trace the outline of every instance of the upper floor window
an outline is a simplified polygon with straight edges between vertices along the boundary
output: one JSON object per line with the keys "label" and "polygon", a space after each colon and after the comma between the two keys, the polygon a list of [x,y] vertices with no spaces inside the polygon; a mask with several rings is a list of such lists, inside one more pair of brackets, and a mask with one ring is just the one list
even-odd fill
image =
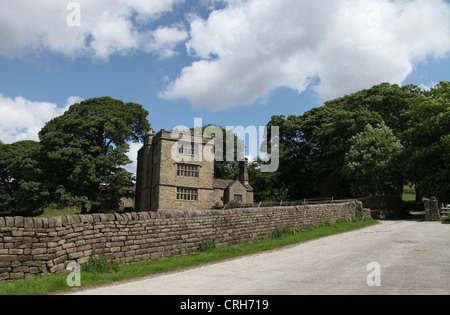
{"label": "upper floor window", "polygon": [[198,165],[178,164],[177,165],[177,176],[184,177],[198,178],[199,176],[199,167]]}
{"label": "upper floor window", "polygon": [[187,142],[178,142],[178,150],[180,154],[185,155],[195,156],[199,156],[199,145],[195,143]]}

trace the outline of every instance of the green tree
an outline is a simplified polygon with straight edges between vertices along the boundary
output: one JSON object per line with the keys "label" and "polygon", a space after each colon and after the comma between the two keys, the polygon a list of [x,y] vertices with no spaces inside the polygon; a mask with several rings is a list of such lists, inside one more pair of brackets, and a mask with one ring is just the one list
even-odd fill
{"label": "green tree", "polygon": [[[202,126],[201,130],[197,131],[203,136],[210,136],[214,137],[214,152],[215,156],[214,167],[214,178],[219,179],[230,180],[234,180],[239,178],[239,164],[237,161],[237,157],[243,152],[238,152],[238,144],[241,140],[230,130],[227,130],[223,127],[210,124],[208,125]],[[233,155],[234,157],[232,161],[227,161],[227,138],[233,138]],[[194,127],[189,131],[195,132]]]}
{"label": "green tree", "polygon": [[424,92],[421,96],[412,102],[410,110],[411,120],[409,121],[408,128],[404,135],[406,146],[406,150],[405,154],[408,158],[405,164],[405,169],[407,173],[408,179],[416,184],[417,199],[420,201],[423,196],[430,197],[434,196],[438,198],[443,202],[450,202],[450,89],[450,82],[442,82],[429,91]]}
{"label": "green tree", "polygon": [[45,179],[46,177],[40,167],[39,158],[40,147],[38,142],[30,141],[22,141],[11,144],[6,144],[0,145],[0,212],[12,215],[21,215],[28,216],[41,211],[48,201],[49,192],[47,183]]}
{"label": "green tree", "polygon": [[265,173],[261,172],[261,166],[264,162],[259,159],[250,163],[249,164],[249,174],[250,184],[254,190],[254,198],[255,202],[279,202],[283,200],[286,201],[288,198],[288,190],[286,186],[283,181],[279,179],[279,172]]}
{"label": "green tree", "polygon": [[345,157],[345,161],[343,169],[343,173],[350,182],[353,194],[358,196],[393,195],[398,188],[402,186],[402,177],[399,173],[399,164],[402,147],[400,141],[393,133],[391,129],[383,122],[374,129],[370,124],[366,126],[364,131],[351,138],[351,147]]}
{"label": "green tree", "polygon": [[107,97],[90,99],[71,106],[65,114],[48,122],[39,134],[44,157],[43,168],[52,184],[54,197],[67,203],[81,205],[84,214],[90,205],[93,212],[98,209],[102,200],[119,198],[124,194],[123,187],[132,183],[132,175],[122,167],[131,162],[126,155],[129,149],[128,143],[142,141],[146,133],[150,129],[150,125],[146,118],[149,114],[141,105],[133,103],[127,103]]}
{"label": "green tree", "polygon": [[352,137],[363,131],[367,124],[374,126],[383,122],[403,141],[400,137],[407,128],[409,117],[409,108],[411,101],[420,96],[420,89],[414,85],[402,86],[383,83],[366,90],[361,91],[327,102],[321,107],[315,108],[299,116],[274,116],[267,126],[280,126],[280,143],[281,151],[279,177],[287,187],[290,199],[302,199],[306,197],[328,197],[332,196],[336,198],[348,197],[352,195],[351,182],[345,176],[342,171],[345,161],[345,156],[350,149]]}

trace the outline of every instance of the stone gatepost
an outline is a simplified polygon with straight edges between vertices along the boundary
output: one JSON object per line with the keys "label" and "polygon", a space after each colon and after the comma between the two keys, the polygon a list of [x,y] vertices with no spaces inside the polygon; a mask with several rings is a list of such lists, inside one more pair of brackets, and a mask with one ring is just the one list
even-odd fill
{"label": "stone gatepost", "polygon": [[439,204],[437,199],[434,197],[432,197],[432,198],[428,200],[427,198],[424,203],[426,220],[439,220],[441,219],[440,214]]}

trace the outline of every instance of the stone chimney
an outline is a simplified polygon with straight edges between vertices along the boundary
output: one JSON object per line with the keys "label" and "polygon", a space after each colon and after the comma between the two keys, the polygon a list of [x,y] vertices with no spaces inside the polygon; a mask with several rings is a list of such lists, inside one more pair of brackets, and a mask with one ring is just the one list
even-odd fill
{"label": "stone chimney", "polygon": [[248,160],[246,157],[245,160],[240,162],[240,167],[239,165],[240,171],[239,181],[247,188],[250,186],[249,183],[248,164]]}
{"label": "stone chimney", "polygon": [[152,145],[153,141],[153,139],[155,135],[153,131],[153,129],[150,129],[147,133],[144,140],[144,144],[147,145]]}

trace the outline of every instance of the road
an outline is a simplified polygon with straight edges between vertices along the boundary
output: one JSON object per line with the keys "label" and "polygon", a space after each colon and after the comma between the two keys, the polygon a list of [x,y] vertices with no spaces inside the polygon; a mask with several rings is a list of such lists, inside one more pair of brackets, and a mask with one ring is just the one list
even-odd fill
{"label": "road", "polygon": [[[384,221],[379,224],[368,228],[323,238],[274,251],[248,256],[241,258],[125,283],[80,291],[74,294],[87,295],[276,295],[344,295],[358,295],[362,294],[383,295],[437,294],[442,295],[450,295],[450,225],[439,222],[401,221]],[[375,262],[371,269],[367,266]]]}

